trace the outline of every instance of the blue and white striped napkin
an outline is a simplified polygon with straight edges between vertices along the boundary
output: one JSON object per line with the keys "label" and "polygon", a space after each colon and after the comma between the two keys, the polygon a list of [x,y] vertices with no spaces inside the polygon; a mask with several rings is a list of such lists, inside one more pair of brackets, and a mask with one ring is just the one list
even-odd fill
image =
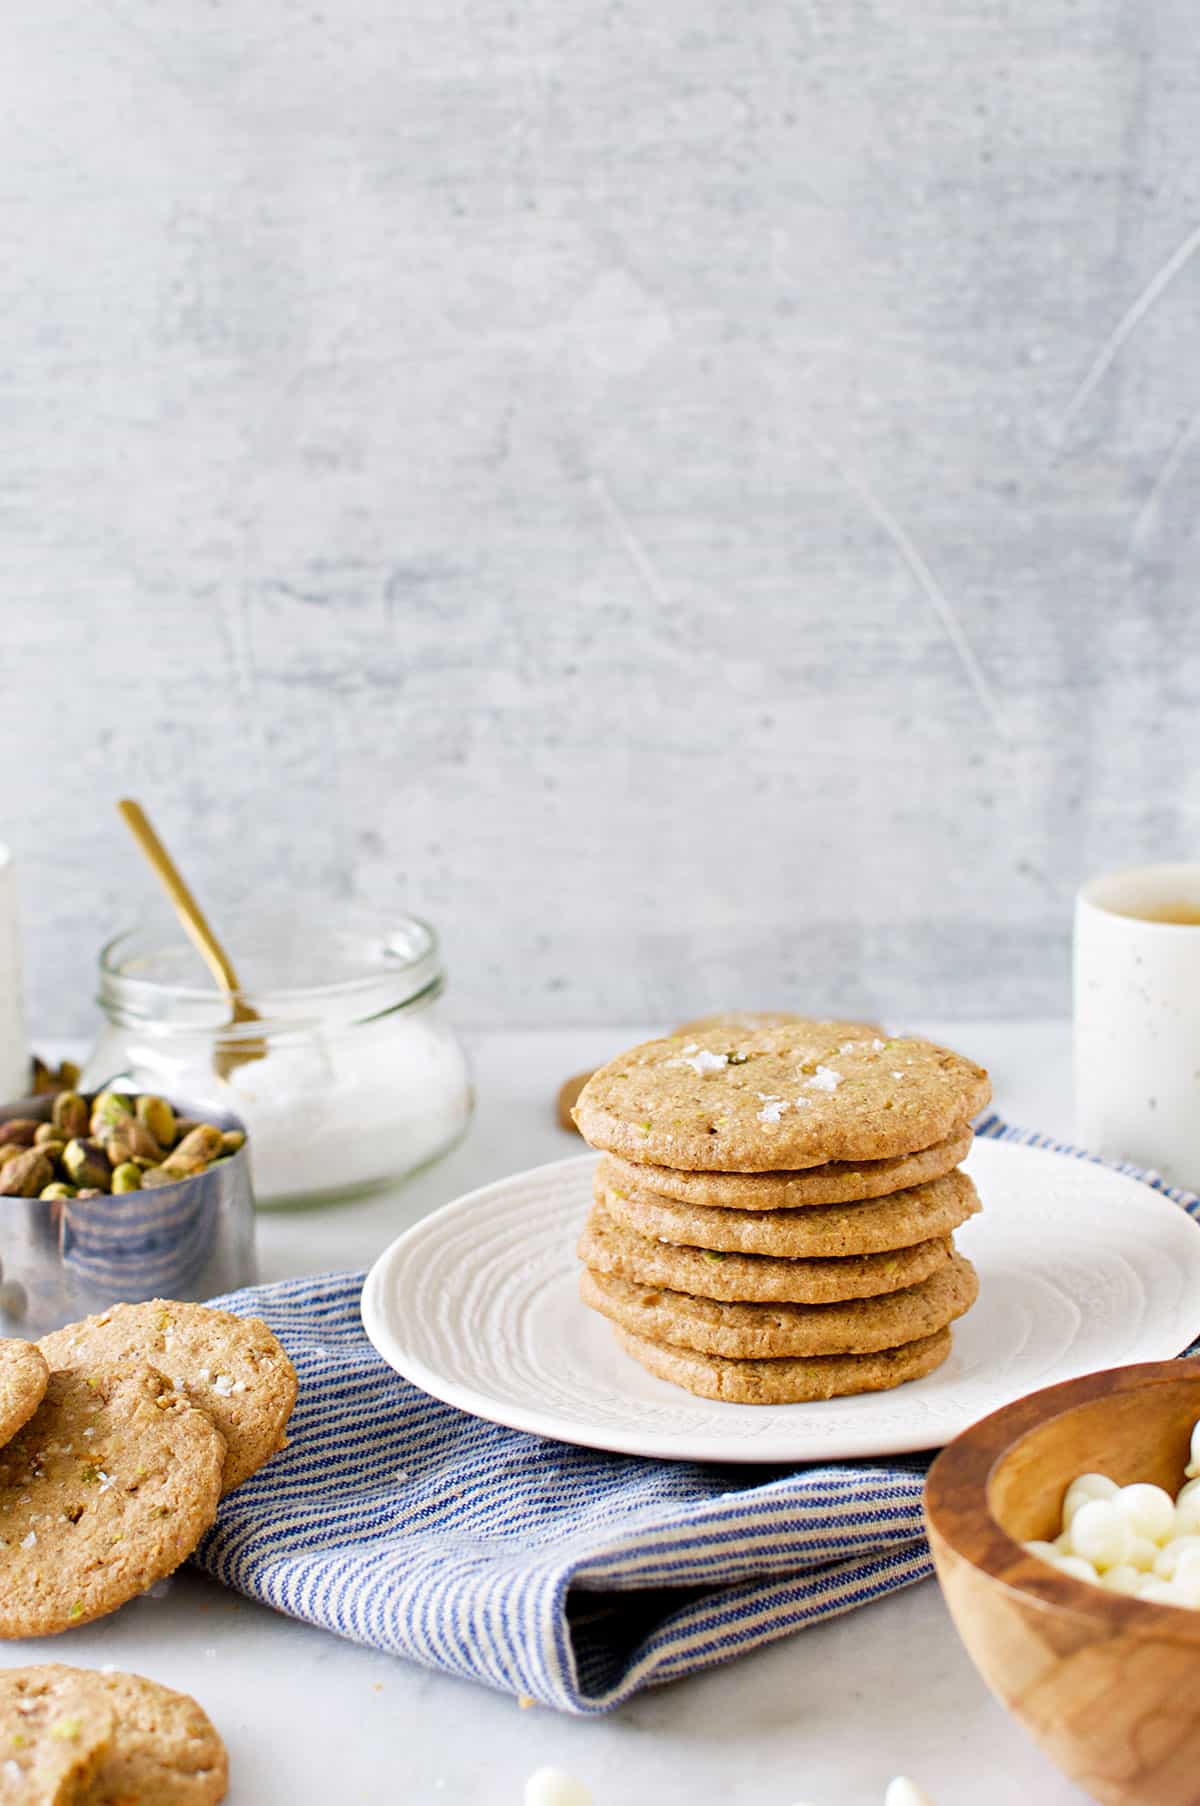
{"label": "blue and white striped napkin", "polygon": [[[361,1273],[291,1281],[244,1290],[215,1302],[270,1323],[297,1365],[301,1387],[287,1451],[225,1500],[195,1559],[218,1580],[278,1610],[365,1644],[576,1714],[602,1713],[638,1691],[722,1661],[922,1580],[933,1572],[919,1514],[926,1457],[770,1469],[663,1462],[598,1453],[494,1426],[433,1400],[389,1369],[367,1341],[359,1315]],[[1088,1156],[990,1117],[978,1133]],[[1200,1200],[1126,1165],[1195,1214]]]}

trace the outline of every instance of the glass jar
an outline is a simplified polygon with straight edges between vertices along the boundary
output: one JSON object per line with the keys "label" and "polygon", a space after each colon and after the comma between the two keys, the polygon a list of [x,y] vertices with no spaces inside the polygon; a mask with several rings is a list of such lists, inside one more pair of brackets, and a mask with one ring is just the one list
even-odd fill
{"label": "glass jar", "polygon": [[110,941],[101,951],[99,1003],[107,1021],[79,1082],[89,1091],[109,1084],[171,1096],[238,1115],[246,1123],[256,1197],[266,1204],[318,1203],[362,1194],[423,1166],[452,1148],[466,1130],[474,1100],[464,1051],[443,1015],[444,970],[435,933],[425,922],[408,916],[387,931],[350,915],[317,921],[307,913],[274,921],[222,921],[242,985],[237,1001],[254,1013],[251,1020],[233,1021],[230,999],[214,988],[198,956],[178,928],[134,930]]}

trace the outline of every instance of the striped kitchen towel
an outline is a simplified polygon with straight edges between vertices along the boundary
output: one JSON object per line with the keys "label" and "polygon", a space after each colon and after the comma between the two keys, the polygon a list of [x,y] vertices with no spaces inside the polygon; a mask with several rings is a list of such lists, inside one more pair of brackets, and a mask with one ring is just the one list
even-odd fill
{"label": "striped kitchen towel", "polygon": [[[924,1579],[932,1570],[919,1512],[926,1457],[905,1457],[780,1469],[741,1468],[612,1456],[501,1428],[437,1402],[394,1373],[371,1348],[358,1316],[363,1274],[336,1274],[251,1288],[215,1302],[270,1323],[296,1363],[301,1386],[287,1451],[225,1500],[195,1559],[217,1579],[278,1610],[365,1644],[576,1714],[602,1713],[640,1689],[710,1666]],[[1083,1154],[991,1118],[979,1124],[979,1133]],[[1196,1215],[1200,1200],[1139,1172]]]}

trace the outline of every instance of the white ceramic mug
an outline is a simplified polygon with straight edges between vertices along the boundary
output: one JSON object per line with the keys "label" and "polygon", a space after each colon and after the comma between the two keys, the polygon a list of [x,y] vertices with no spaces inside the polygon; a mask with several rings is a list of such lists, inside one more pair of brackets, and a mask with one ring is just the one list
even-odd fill
{"label": "white ceramic mug", "polygon": [[1074,972],[1076,1135],[1084,1146],[1107,1157],[1128,1159],[1159,1171],[1173,1183],[1200,1190],[1200,863],[1133,868],[1097,877],[1082,887],[1076,901]]}

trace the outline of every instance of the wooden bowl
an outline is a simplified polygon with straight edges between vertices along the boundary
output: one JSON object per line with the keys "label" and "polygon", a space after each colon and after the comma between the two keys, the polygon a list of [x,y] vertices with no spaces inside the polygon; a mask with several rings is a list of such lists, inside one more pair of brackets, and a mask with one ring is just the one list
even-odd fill
{"label": "wooden bowl", "polygon": [[957,1630],[985,1682],[1058,1766],[1096,1800],[1115,1806],[1196,1806],[1200,1801],[1200,1612],[1116,1595],[1056,1571],[1023,1551],[1021,1542],[1057,1535],[1066,1486],[1080,1473],[1102,1471],[1119,1484],[1149,1480],[1175,1494],[1183,1483],[1192,1426],[1200,1417],[1200,1360],[1149,1363],[1100,1373],[1038,1392],[985,1418],[951,1443],[932,1465],[926,1489],[926,1519],[939,1580]]}

